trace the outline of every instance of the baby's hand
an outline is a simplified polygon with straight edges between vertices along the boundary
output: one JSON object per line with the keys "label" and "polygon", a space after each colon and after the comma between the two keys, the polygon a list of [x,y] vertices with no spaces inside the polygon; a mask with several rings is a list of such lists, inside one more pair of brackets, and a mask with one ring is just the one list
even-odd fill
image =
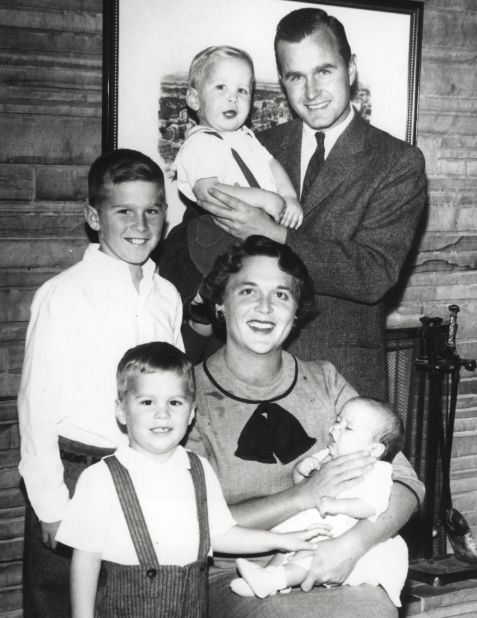
{"label": "baby's hand", "polygon": [[278,223],[280,223],[283,217],[286,210],[286,204],[284,199],[276,193],[268,191],[261,191],[260,200],[261,206],[266,213],[274,219]]}
{"label": "baby's hand", "polygon": [[317,500],[317,508],[321,516],[324,517],[331,514],[335,514],[333,507],[334,499],[327,496],[323,496]]}
{"label": "baby's hand", "polygon": [[298,229],[301,225],[303,221],[303,211],[301,206],[296,198],[285,198],[286,208],[284,213],[280,221],[280,224],[288,228],[294,229]]}
{"label": "baby's hand", "polygon": [[292,473],[293,483],[297,484],[301,482],[306,478],[314,471],[318,470],[320,466],[319,462],[314,457],[308,456],[299,461],[294,467]]}

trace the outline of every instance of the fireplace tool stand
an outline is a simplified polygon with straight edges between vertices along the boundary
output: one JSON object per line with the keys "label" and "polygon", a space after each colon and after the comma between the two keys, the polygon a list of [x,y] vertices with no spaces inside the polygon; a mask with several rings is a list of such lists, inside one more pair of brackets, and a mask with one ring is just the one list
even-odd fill
{"label": "fireplace tool stand", "polygon": [[[477,577],[477,548],[468,525],[462,514],[453,507],[450,484],[450,472],[452,445],[460,372],[462,367],[469,371],[476,370],[476,359],[461,359],[456,350],[457,314],[460,310],[457,305],[451,305],[447,334],[439,317],[422,317],[416,362],[417,376],[417,406],[419,418],[423,418],[422,445],[425,452],[425,471],[426,497],[421,518],[420,548],[418,553],[421,557],[411,562],[409,576],[413,579],[437,585]],[[446,554],[446,536],[450,541],[455,554]]]}

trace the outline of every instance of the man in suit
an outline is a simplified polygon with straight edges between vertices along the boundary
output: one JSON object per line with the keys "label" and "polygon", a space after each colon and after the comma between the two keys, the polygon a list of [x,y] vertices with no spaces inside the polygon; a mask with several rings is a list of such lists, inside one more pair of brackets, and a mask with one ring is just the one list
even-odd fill
{"label": "man in suit", "polygon": [[[318,316],[302,330],[289,349],[302,359],[320,358],[330,360],[361,394],[383,399],[386,395],[386,377],[384,335],[387,293],[395,286],[412,242],[427,199],[423,156],[419,150],[366,123],[350,106],[350,92],[358,71],[342,24],[323,10],[303,7],[286,15],[278,24],[275,42],[275,52],[280,79],[290,103],[298,118],[257,136],[286,169],[301,199],[305,220],[299,230],[286,229],[272,221],[261,209],[253,208],[220,189],[211,189],[210,193],[223,203],[222,207],[207,202],[200,205],[214,216],[218,226],[239,239],[255,234],[261,234],[287,244],[303,259],[315,284]],[[324,162],[320,145],[324,141]]]}

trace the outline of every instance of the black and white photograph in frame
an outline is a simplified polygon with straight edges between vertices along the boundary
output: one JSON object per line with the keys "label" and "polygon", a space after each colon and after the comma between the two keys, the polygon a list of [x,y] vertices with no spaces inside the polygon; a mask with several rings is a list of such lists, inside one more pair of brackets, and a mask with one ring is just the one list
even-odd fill
{"label": "black and white photograph in frame", "polygon": [[253,59],[255,71],[255,88],[250,126],[256,132],[286,121],[292,116],[286,97],[280,86],[273,49],[276,26],[282,17],[293,10],[311,6],[324,9],[344,24],[358,70],[352,102],[356,109],[367,121],[401,139],[414,143],[415,139],[422,13],[422,3],[384,0],[376,2],[355,1],[301,2],[286,0],[133,0],[113,0],[105,3],[105,33],[103,133],[103,148],[128,147],[140,150],[159,162],[166,175],[169,227],[180,221],[184,208],[177,194],[172,164],[186,133],[194,125],[185,102],[188,70],[193,57],[204,48],[214,45],[230,45],[247,51]]}

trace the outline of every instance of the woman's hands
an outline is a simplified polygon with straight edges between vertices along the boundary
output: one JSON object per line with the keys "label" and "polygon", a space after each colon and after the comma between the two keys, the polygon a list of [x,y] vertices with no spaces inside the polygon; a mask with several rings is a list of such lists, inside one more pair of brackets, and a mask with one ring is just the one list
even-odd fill
{"label": "woman's hands", "polygon": [[375,458],[364,452],[359,452],[348,455],[344,455],[330,461],[322,464],[320,468],[312,473],[295,487],[299,504],[299,510],[303,510],[315,507],[318,499],[323,496],[335,497],[340,493],[357,485],[360,481],[362,476],[371,470],[376,460]]}
{"label": "woman's hands", "polygon": [[301,585],[301,589],[306,592],[310,591],[314,585],[330,584],[339,585],[343,583],[351,572],[363,552],[363,547],[353,539],[348,538],[347,533],[335,538],[323,540],[318,543],[318,548],[315,550],[313,560],[308,574]]}

